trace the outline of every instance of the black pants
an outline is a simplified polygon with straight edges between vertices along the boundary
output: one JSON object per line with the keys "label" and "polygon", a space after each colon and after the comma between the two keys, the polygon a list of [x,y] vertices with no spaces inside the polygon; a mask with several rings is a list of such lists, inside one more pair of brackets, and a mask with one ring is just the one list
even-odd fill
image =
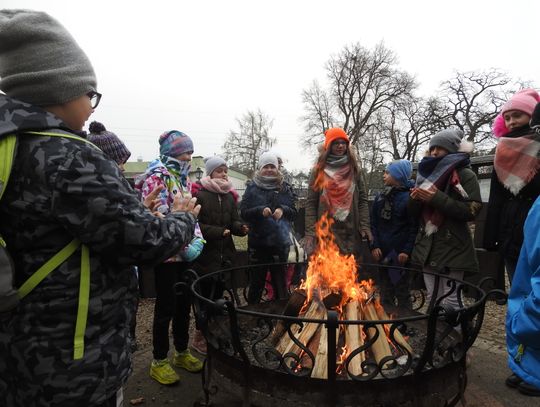
{"label": "black pants", "polygon": [[[270,271],[272,285],[277,299],[282,299],[287,297],[286,277],[286,266],[282,265],[275,265],[268,268],[260,267],[255,267],[250,270],[250,278],[249,291],[247,297],[248,303],[253,304],[260,302],[265,284],[267,271]],[[273,263],[282,263],[286,262],[288,257],[289,246],[281,248],[276,247],[258,248],[251,249],[250,263],[255,265]]]}
{"label": "black pants", "polygon": [[[156,300],[155,305],[153,325],[153,353],[154,359],[158,360],[167,358],[169,347],[169,326],[172,319],[173,342],[175,349],[180,352],[187,349],[189,340],[189,328],[191,305],[191,294],[185,271],[189,266],[189,263],[180,262],[182,263],[165,263],[158,265],[155,269]],[[179,282],[187,282],[179,292],[175,292],[175,284]]]}
{"label": "black pants", "polygon": [[381,300],[383,304],[395,305],[394,299],[397,299],[398,307],[411,309],[412,305],[410,291],[410,273],[405,270],[401,270],[401,276],[397,282],[392,282],[389,273],[392,271],[388,268],[382,267],[378,269],[378,275],[376,279],[380,289]]}

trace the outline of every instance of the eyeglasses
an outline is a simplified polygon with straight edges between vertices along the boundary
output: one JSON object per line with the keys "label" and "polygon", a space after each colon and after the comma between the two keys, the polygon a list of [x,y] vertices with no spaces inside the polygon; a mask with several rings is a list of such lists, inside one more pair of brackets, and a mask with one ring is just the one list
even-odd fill
{"label": "eyeglasses", "polygon": [[89,97],[92,109],[95,109],[99,105],[102,95],[101,93],[95,91],[91,91],[86,95]]}

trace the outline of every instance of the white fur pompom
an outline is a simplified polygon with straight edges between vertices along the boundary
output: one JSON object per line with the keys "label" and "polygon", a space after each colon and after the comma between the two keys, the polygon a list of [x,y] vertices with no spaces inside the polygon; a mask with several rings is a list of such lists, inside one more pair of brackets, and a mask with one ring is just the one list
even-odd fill
{"label": "white fur pompom", "polygon": [[474,143],[467,140],[462,140],[459,147],[458,152],[469,153],[470,153],[473,151],[474,147]]}

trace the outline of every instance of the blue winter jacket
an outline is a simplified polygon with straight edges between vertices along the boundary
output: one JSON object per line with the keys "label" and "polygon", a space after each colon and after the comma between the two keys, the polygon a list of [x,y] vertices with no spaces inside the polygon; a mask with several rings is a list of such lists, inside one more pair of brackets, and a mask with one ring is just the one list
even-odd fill
{"label": "blue winter jacket", "polygon": [[409,195],[408,189],[391,188],[393,189],[387,193],[387,198],[390,203],[391,209],[389,218],[385,219],[384,211],[385,203],[385,196],[381,193],[377,195],[373,203],[371,213],[371,228],[373,239],[371,245],[371,249],[380,248],[384,256],[388,255],[393,249],[397,254],[402,253],[411,254],[418,229],[418,218],[408,216],[407,210]]}
{"label": "blue winter jacket", "polygon": [[540,226],[540,197],[534,203],[527,217],[524,228],[524,239],[509,295],[506,323],[507,348],[509,356],[509,365],[512,371],[529,384],[540,388],[540,234],[538,230]]}
{"label": "blue winter jacket", "polygon": [[[270,190],[261,188],[253,182],[247,186],[240,205],[241,215],[242,219],[249,223],[248,244],[250,248],[274,247],[281,248],[291,245],[289,235],[291,228],[291,224],[295,219],[297,212],[295,206],[295,196],[289,184],[283,182],[281,190],[273,189]],[[265,207],[269,207],[273,212],[278,208],[283,209],[283,217],[277,221],[272,217],[264,217],[262,213]]]}

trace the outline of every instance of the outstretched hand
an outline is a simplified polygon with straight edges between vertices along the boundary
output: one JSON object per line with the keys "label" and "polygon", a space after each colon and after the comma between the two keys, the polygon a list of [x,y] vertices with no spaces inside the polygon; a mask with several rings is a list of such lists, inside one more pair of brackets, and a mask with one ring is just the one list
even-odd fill
{"label": "outstretched hand", "polygon": [[150,211],[154,212],[157,205],[158,206],[160,202],[160,201],[157,196],[163,191],[165,187],[162,185],[158,185],[147,195],[143,201],[143,205],[149,209]]}
{"label": "outstretched hand", "polygon": [[201,208],[201,204],[196,204],[198,198],[192,197],[194,198],[184,197],[180,194],[176,194],[173,203],[172,208],[172,212],[188,212],[192,214],[196,217],[198,217]]}

